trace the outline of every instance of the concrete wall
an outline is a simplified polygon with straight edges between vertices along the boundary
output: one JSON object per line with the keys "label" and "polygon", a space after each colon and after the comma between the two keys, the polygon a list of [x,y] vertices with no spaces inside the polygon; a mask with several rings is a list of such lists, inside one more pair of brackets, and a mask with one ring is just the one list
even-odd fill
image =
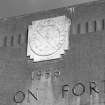
{"label": "concrete wall", "polygon": [[22,14],[31,13],[39,11],[47,10],[56,8],[66,6],[77,4],[83,3],[86,2],[97,1],[95,0],[17,0],[19,1],[15,0],[7,0],[9,1],[5,0],[1,0],[0,3],[0,17],[4,17],[17,16]]}
{"label": "concrete wall", "polygon": [[51,68],[55,70],[57,67],[61,72],[61,76],[63,79],[61,84],[71,83],[74,84],[75,82],[82,81],[88,88],[88,81],[95,80],[100,81],[104,79],[105,57],[104,53],[105,49],[105,28],[104,23],[105,17],[104,13],[105,9],[105,3],[101,3],[97,2],[99,3],[81,5],[75,7],[75,12],[71,15],[72,20],[72,24],[71,28],[72,28],[70,35],[70,50],[64,55],[62,55],[63,59],[64,60],[54,60],[36,63],[32,63],[26,56],[27,34],[27,26],[31,24],[32,20],[35,20],[41,18],[45,18],[51,16],[61,15],[66,12],[64,8],[56,10],[49,11],[47,12],[43,12],[32,14],[27,15],[22,17],[18,17],[9,18],[6,20],[1,20],[0,29],[0,104],[7,105],[7,104],[11,105],[15,105],[14,100],[13,102],[13,97],[17,91],[21,90],[26,91],[27,87],[30,86],[31,82],[31,75],[32,71],[37,71],[41,69]]}

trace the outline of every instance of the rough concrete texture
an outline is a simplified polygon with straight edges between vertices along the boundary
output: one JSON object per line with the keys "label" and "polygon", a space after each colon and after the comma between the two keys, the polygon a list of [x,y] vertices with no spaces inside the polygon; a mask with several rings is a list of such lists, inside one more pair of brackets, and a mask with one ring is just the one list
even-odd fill
{"label": "rough concrete texture", "polygon": [[[48,61],[36,63],[32,63],[30,60],[29,62],[27,56],[26,58],[26,53],[27,26],[30,25],[33,20],[45,17],[54,16],[51,14],[56,14],[60,15],[64,13],[65,11],[66,10],[60,11],[63,9],[57,10],[53,10],[49,12],[45,13],[30,14],[26,16],[15,18],[15,17],[7,19],[8,20],[1,20],[0,27],[0,79],[0,105],[13,105],[17,104],[13,101],[13,97],[17,91],[21,90],[24,91],[30,86],[31,82],[31,75],[32,71],[37,71],[41,69],[52,68],[54,71],[57,67],[61,71],[61,75],[63,79],[61,84],[65,84],[69,83],[73,84],[79,81],[82,81],[85,85],[87,89],[88,87],[88,81],[93,80],[102,81],[105,77],[105,53],[104,55],[105,49],[105,29],[100,28],[100,30],[96,30],[92,32],[86,32],[86,31],[82,25],[86,23],[86,22],[90,23],[94,20],[98,21],[102,21],[105,17],[105,3],[97,3],[93,4],[83,5],[75,7],[75,11],[72,15],[72,24],[71,28],[72,28],[70,35],[70,50],[66,52],[66,54],[61,56],[63,56],[63,60],[60,61],[59,59],[55,60]],[[79,34],[77,31],[77,25],[79,24],[81,25],[81,30]],[[20,33],[21,35],[21,41],[19,44],[18,36]],[[11,42],[11,36],[15,36],[13,42]],[[5,36],[7,37],[7,45],[6,43]],[[100,24],[97,24],[98,27],[101,27]],[[89,90],[86,91],[89,92]],[[90,24],[89,27],[91,26]]]}

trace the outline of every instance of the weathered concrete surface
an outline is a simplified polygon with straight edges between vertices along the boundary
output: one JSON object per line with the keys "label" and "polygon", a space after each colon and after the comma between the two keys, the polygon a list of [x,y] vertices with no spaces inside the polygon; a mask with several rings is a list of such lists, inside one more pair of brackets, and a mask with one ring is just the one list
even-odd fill
{"label": "weathered concrete surface", "polygon": [[[31,14],[27,16],[21,17],[17,19],[15,17],[11,18],[8,20],[2,20],[0,24],[0,54],[0,101],[1,105],[7,105],[7,104],[11,105],[15,105],[14,100],[13,102],[13,97],[17,91],[21,90],[24,91],[30,86],[31,82],[31,75],[32,71],[37,71],[41,69],[52,68],[53,71],[57,68],[59,68],[61,72],[61,77],[63,78],[62,83],[59,83],[60,85],[69,83],[73,84],[79,81],[82,81],[88,89],[88,81],[92,80],[96,80],[99,81],[104,79],[105,77],[104,72],[105,74],[105,53],[104,55],[105,49],[105,30],[101,29],[95,32],[87,33],[86,33],[83,29],[84,33],[77,33],[77,24],[81,24],[82,25],[86,23],[84,22],[90,22],[94,20],[98,21],[100,18],[100,21],[105,18],[105,13],[104,15],[105,7],[105,3],[99,3],[97,4],[87,5],[83,6],[79,6],[75,8],[75,12],[72,16],[72,29],[76,31],[75,32],[70,34],[70,49],[71,50],[67,51],[66,55],[63,55],[63,59],[62,61],[56,60],[54,60],[37,63],[36,64],[28,61],[26,56],[26,52],[27,26],[33,22],[31,21],[39,18],[48,17],[47,13],[43,13]],[[4,36],[6,36],[8,40],[7,41],[7,46],[4,46]],[[18,42],[18,35],[21,34],[21,43]],[[14,40],[13,45],[11,43],[11,36],[14,36]],[[52,16],[54,16],[50,13],[54,12],[57,16],[57,13],[52,11],[48,13]],[[65,12],[63,11],[59,11],[58,14],[62,14]],[[89,90],[87,90],[88,94]]]}

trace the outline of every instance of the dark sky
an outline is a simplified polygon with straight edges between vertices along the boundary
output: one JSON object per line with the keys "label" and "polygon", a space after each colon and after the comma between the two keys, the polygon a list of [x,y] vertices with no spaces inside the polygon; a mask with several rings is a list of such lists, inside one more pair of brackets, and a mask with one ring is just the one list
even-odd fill
{"label": "dark sky", "polygon": [[37,11],[51,9],[56,8],[64,6],[67,6],[80,3],[91,1],[95,1],[93,0],[0,0],[0,17],[7,17],[20,15],[22,14],[35,12]]}

